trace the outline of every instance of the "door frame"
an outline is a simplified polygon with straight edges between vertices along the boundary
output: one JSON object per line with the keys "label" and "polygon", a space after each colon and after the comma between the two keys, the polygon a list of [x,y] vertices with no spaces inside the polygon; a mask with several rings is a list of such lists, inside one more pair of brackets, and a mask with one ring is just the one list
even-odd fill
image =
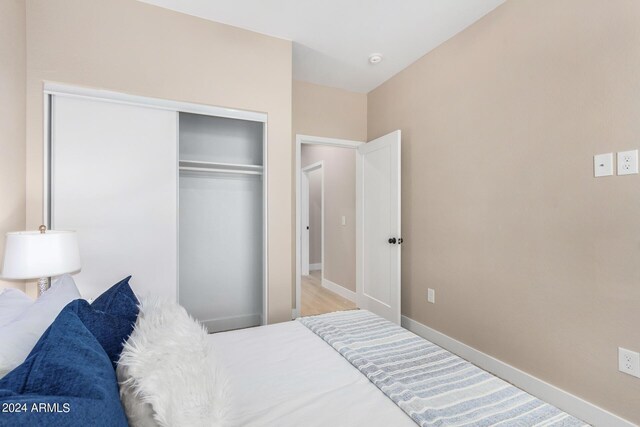
{"label": "door frame", "polygon": [[[321,283],[324,283],[324,271],[322,267],[324,264],[324,237],[325,201],[324,192],[325,188],[324,183],[324,162],[321,160],[302,168],[301,178],[306,175],[307,179],[306,184],[301,186],[301,221],[306,218],[308,222],[310,215],[310,201],[309,197],[310,193],[309,188],[309,173],[316,171],[320,171],[320,196],[321,208],[320,212],[321,240],[321,258],[320,262],[321,266]],[[302,257],[302,262],[301,275],[311,271],[310,254],[310,239],[306,241],[307,247],[307,257]],[[306,196],[307,206],[302,205],[302,199],[306,191]],[[302,245],[302,238],[303,234],[301,234],[301,251],[305,248]],[[301,228],[301,233],[305,231]]]}
{"label": "door frame", "polygon": [[[302,166],[301,153],[303,144],[312,145],[320,145],[356,149],[366,141],[360,141],[296,134],[295,175],[296,232],[295,237],[296,258],[295,261],[295,304],[291,314],[293,319],[299,317],[301,308],[301,277],[302,267],[301,244],[301,182]],[[324,275],[324,238],[322,244],[322,249],[323,277]],[[324,210],[324,189],[323,191],[323,212]],[[324,235],[324,225],[323,227],[323,237]],[[323,224],[324,222],[324,212],[323,215]]]}

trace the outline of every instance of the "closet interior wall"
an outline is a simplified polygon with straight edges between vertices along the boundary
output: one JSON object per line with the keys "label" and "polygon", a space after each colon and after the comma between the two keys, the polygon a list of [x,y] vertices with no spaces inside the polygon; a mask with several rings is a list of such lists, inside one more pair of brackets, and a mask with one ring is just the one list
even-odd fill
{"label": "closet interior wall", "polygon": [[179,302],[212,332],[255,326],[264,324],[264,182],[263,178],[264,156],[264,123],[186,113],[179,113]]}

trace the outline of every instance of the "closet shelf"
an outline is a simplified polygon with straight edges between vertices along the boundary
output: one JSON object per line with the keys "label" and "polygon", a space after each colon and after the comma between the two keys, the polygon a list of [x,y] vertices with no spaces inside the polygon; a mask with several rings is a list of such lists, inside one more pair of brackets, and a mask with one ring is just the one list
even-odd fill
{"label": "closet shelf", "polygon": [[189,160],[179,160],[179,169],[186,171],[209,172],[216,172],[258,175],[262,175],[264,166],[258,165],[236,164],[226,163]]}

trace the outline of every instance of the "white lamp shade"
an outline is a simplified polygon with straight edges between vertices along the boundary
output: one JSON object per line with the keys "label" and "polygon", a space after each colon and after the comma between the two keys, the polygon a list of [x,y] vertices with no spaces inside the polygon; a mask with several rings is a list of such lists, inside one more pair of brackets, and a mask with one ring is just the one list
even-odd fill
{"label": "white lamp shade", "polygon": [[49,230],[44,233],[37,231],[11,232],[6,234],[6,238],[2,278],[9,279],[32,279],[56,276],[67,273],[79,271],[81,267],[77,236],[76,231],[65,231]]}

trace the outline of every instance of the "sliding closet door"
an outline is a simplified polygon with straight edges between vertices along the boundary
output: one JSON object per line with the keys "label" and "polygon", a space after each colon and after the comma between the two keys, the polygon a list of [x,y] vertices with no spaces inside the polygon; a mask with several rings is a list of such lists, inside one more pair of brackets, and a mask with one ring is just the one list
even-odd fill
{"label": "sliding closet door", "polygon": [[177,217],[177,112],[91,99],[56,95],[52,97],[51,116],[51,161],[50,218],[52,228],[77,230],[82,261],[82,271],[74,277],[84,298],[94,298],[122,278],[132,274],[131,284],[135,292],[176,299]]}

